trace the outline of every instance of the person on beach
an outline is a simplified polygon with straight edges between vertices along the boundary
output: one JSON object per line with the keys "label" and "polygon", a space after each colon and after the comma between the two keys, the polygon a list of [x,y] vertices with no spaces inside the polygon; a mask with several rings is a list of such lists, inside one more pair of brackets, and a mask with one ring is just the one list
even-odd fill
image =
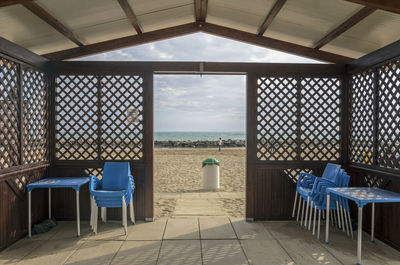
{"label": "person on beach", "polygon": [[220,137],[218,142],[219,152],[221,152],[222,141],[221,137]]}

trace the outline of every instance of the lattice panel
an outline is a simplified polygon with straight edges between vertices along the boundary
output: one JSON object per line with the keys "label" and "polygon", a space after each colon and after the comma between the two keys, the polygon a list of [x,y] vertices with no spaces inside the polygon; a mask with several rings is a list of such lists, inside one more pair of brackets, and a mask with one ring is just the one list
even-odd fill
{"label": "lattice panel", "polygon": [[364,180],[368,187],[376,187],[380,188],[385,189],[388,184],[390,181],[390,180],[382,178],[382,177],[374,175],[366,174],[364,174]]}
{"label": "lattice panel", "polygon": [[301,124],[300,128],[301,147],[300,160],[316,160],[321,161],[338,160],[340,157],[340,131],[341,87],[341,81],[337,78],[305,78],[301,80],[301,111],[300,118]]}
{"label": "lattice panel", "polygon": [[369,164],[373,164],[373,154],[374,150],[373,143],[374,117],[373,119],[374,105],[374,81],[375,75],[373,71],[365,71],[365,72],[352,76],[351,80],[350,103],[350,120],[349,151],[349,155],[350,161],[358,163]]}
{"label": "lattice panel", "polygon": [[297,183],[299,175],[301,172],[313,174],[313,170],[309,169],[285,169],[281,171],[281,173],[283,176],[288,178],[295,183]]}
{"label": "lattice panel", "polygon": [[98,94],[98,77],[91,75],[61,75],[56,78],[56,158],[59,160],[93,160],[98,159],[98,103],[99,99]]}
{"label": "lattice panel", "polygon": [[297,125],[297,80],[293,78],[262,77],[257,80],[257,122],[257,158],[260,160],[295,160],[297,156],[297,143],[296,139]]}
{"label": "lattice panel", "polygon": [[23,162],[26,164],[48,160],[47,156],[48,156],[47,148],[48,144],[48,127],[47,122],[48,118],[47,101],[47,84],[45,74],[30,68],[28,68],[23,70],[23,98],[24,105],[23,110],[24,116],[23,123],[24,155]]}
{"label": "lattice panel", "polygon": [[86,168],[84,171],[87,176],[91,176],[93,175],[99,178],[100,179],[102,178],[103,170],[103,168]]}
{"label": "lattice panel", "polygon": [[377,141],[378,155],[378,165],[384,167],[396,169],[400,169],[400,59],[393,62],[382,66],[378,70],[379,76],[378,95],[379,101],[378,106],[378,137]]}
{"label": "lattice panel", "polygon": [[19,103],[20,99],[18,65],[11,61],[0,57],[0,118],[0,169],[12,167],[20,164],[20,112]]}
{"label": "lattice panel", "polygon": [[[124,76],[118,75],[103,76],[101,80],[102,92],[102,144],[102,159],[107,160],[140,160],[143,156],[143,78],[136,75],[128,75]],[[128,124],[126,120],[126,110],[131,107],[139,109],[139,120],[138,124]]]}

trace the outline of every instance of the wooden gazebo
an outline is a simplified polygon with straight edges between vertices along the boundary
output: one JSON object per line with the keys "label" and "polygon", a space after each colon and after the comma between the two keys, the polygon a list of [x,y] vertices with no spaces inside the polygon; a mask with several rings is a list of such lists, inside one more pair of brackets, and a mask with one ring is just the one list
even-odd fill
{"label": "wooden gazebo", "polygon": [[[97,0],[5,0],[0,2],[0,227],[0,250],[27,234],[27,209],[26,184],[45,177],[81,176],[100,173],[105,161],[130,161],[136,184],[135,202],[136,218],[153,220],[153,73],[198,73],[247,74],[247,135],[246,214],[248,220],[275,220],[290,219],[297,175],[302,170],[320,175],[327,162],[339,163],[350,173],[352,186],[376,186],[400,193],[400,4],[396,1],[360,0],[288,0],[230,1],[208,0]],[[66,61],[75,58],[188,34],[203,32],[323,61],[329,64],[296,64],[197,62],[106,62]],[[377,206],[376,236],[400,250],[400,205]],[[67,201],[74,200],[74,192],[66,190],[52,194],[53,216],[60,219],[75,219],[75,208]],[[34,223],[46,218],[47,193],[38,191],[33,194],[35,202],[31,218]],[[130,105],[140,110],[139,124],[127,124],[123,116]],[[88,192],[81,192],[81,218],[89,218]],[[120,212],[116,210],[109,215],[119,218]],[[368,217],[364,229],[369,230]],[[370,216],[368,207],[363,215]]]}

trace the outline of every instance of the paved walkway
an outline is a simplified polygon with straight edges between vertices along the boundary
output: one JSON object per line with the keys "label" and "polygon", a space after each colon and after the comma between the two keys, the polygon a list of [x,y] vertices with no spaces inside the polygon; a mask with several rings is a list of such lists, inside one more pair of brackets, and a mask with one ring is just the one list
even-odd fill
{"label": "paved walkway", "polygon": [[[191,217],[162,219],[149,223],[139,222],[135,225],[130,224],[127,237],[123,231],[120,222],[110,222],[106,224],[100,224],[97,235],[92,234],[87,223],[82,223],[82,238],[75,238],[76,224],[72,222],[60,222],[58,226],[47,233],[35,236],[31,239],[22,239],[4,251],[0,253],[0,264],[137,264],[145,265],[162,264],[200,264],[227,264],[231,265],[252,264],[355,264],[356,258],[356,241],[350,239],[338,231],[332,231],[330,239],[330,245],[326,245],[312,236],[310,232],[301,228],[292,221],[274,222],[260,222],[248,223],[241,219],[233,219],[225,217]],[[366,235],[363,244],[363,264],[400,264],[400,253],[381,242],[373,243],[369,242]]]}

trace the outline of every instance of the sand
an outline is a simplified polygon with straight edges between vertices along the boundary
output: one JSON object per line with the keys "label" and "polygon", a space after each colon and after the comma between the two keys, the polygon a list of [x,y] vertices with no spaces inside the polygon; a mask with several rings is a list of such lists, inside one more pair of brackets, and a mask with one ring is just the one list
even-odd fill
{"label": "sand", "polygon": [[[155,201],[155,218],[176,216],[177,215],[194,215],[198,213],[200,215],[214,215],[215,212],[220,212],[220,214],[235,217],[242,217],[244,213],[245,169],[245,148],[223,148],[221,152],[214,148],[168,148],[166,149],[155,149],[154,154],[154,179]],[[208,157],[213,157],[220,161],[220,189],[217,191],[204,191],[202,188],[202,161]],[[204,208],[188,209],[185,208],[192,203],[195,205],[204,203]],[[206,204],[215,206],[214,209],[209,209]]]}

